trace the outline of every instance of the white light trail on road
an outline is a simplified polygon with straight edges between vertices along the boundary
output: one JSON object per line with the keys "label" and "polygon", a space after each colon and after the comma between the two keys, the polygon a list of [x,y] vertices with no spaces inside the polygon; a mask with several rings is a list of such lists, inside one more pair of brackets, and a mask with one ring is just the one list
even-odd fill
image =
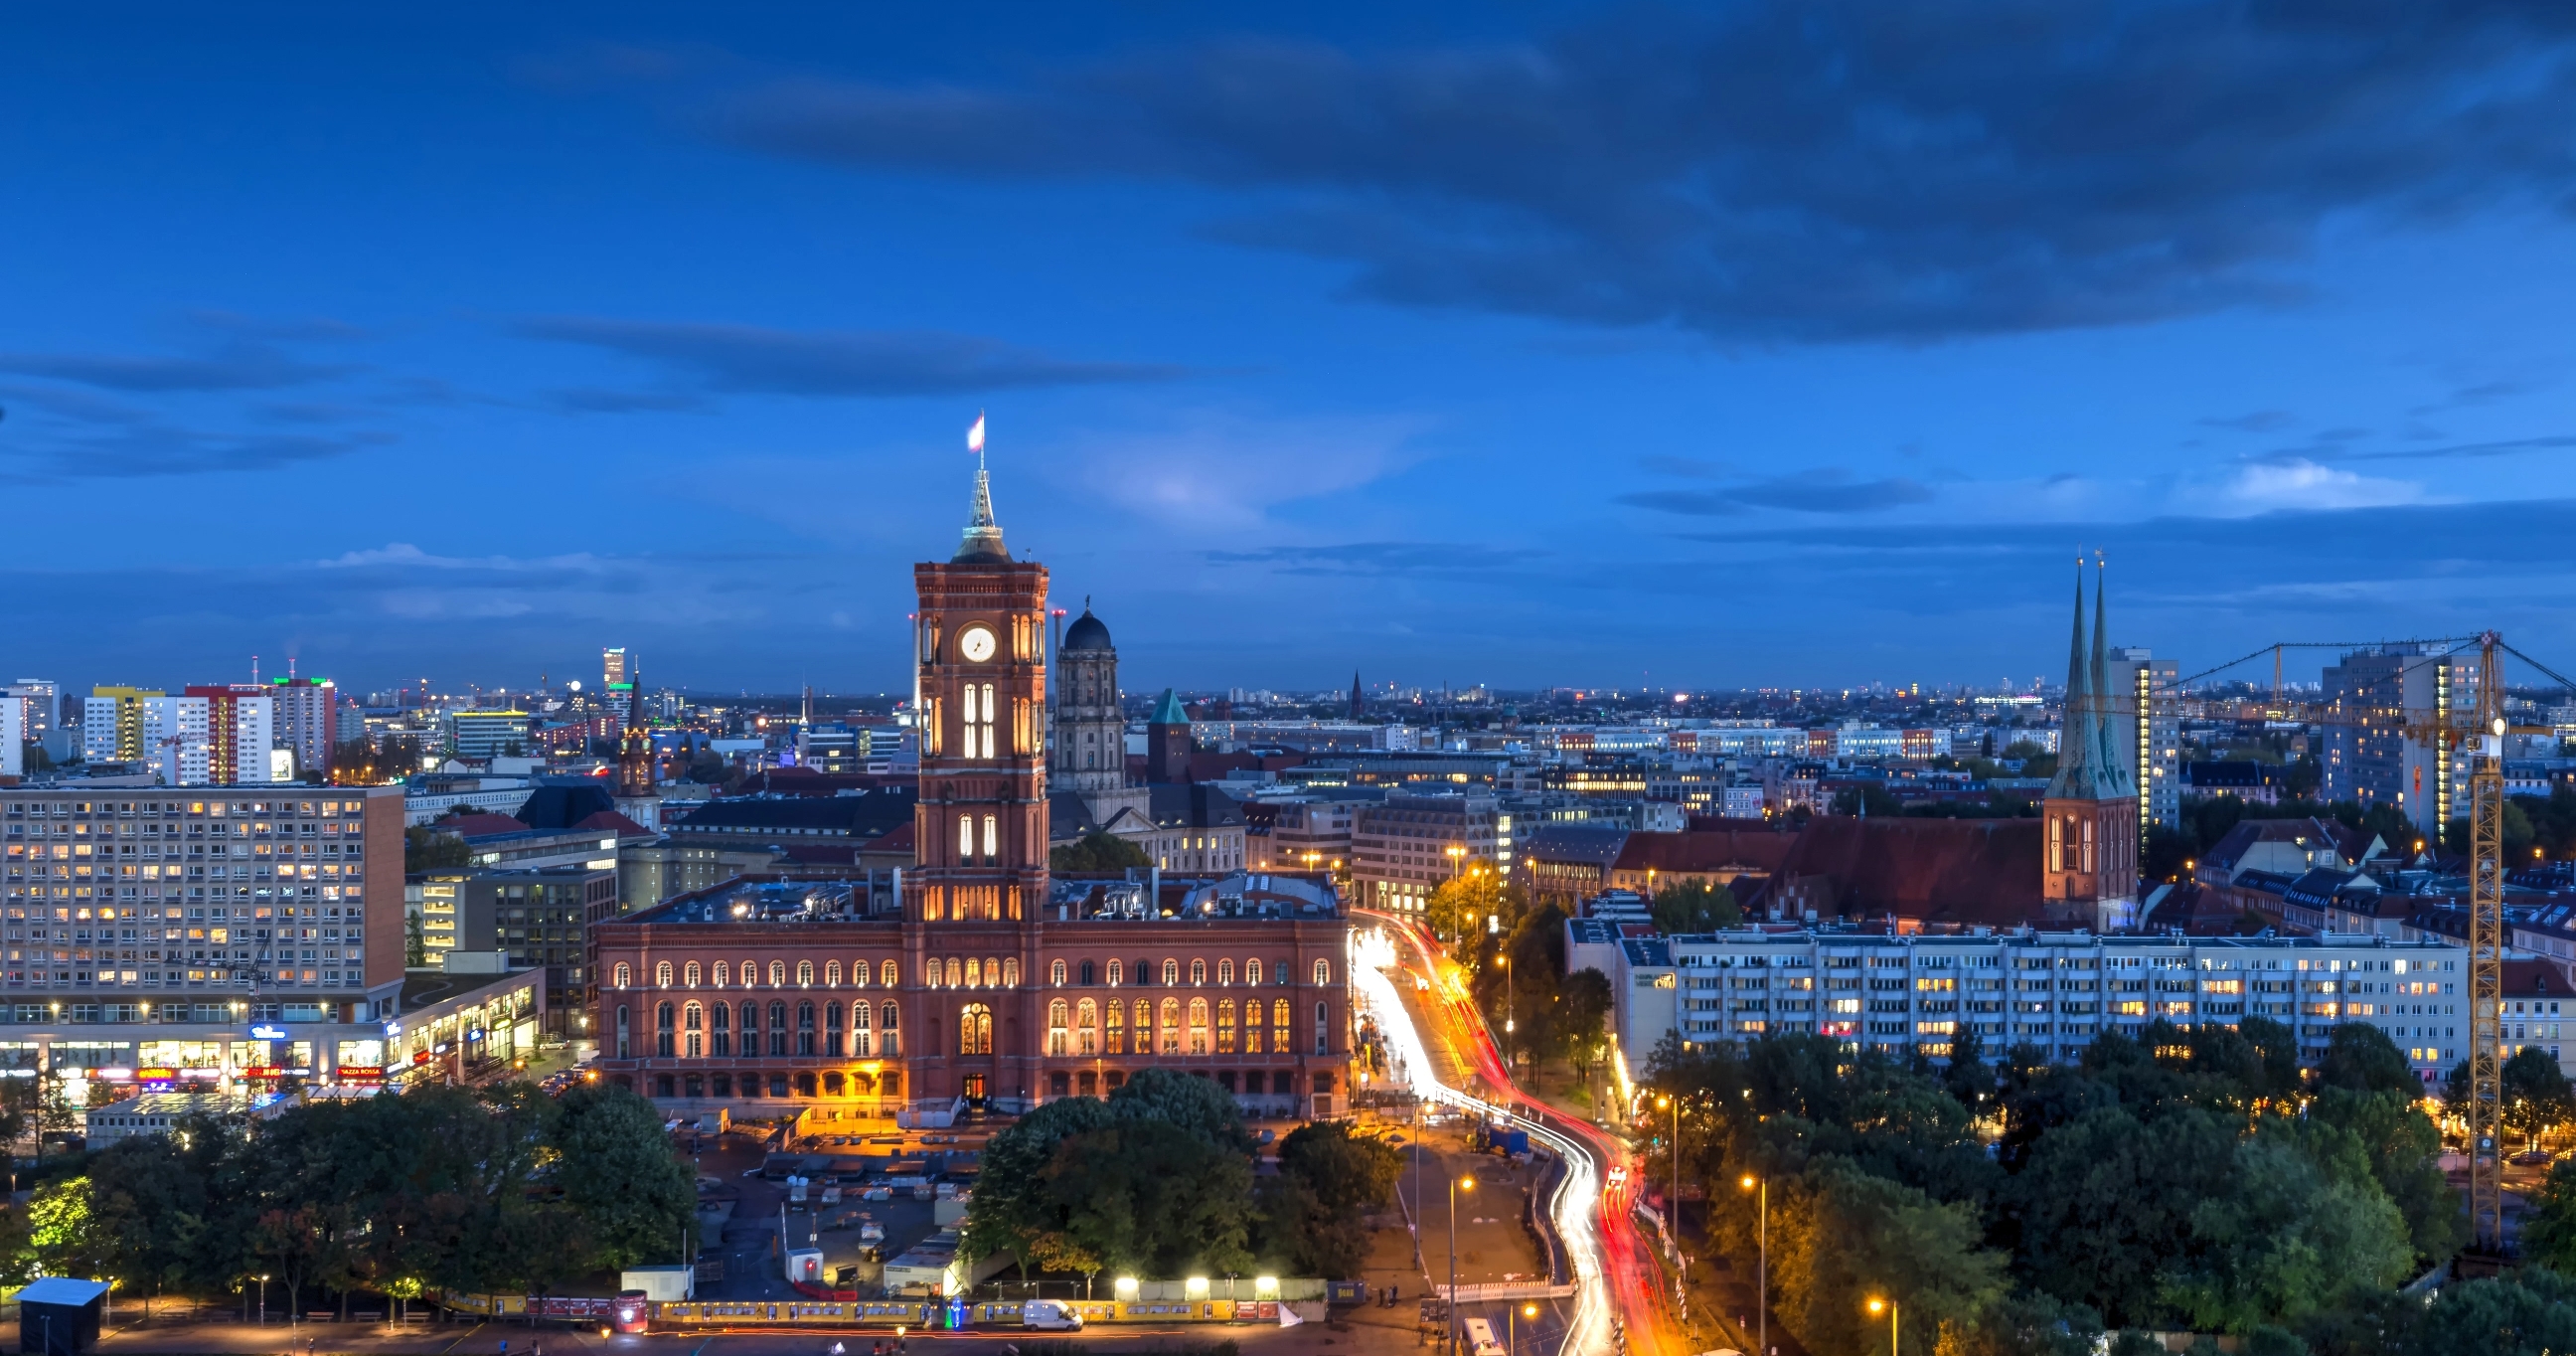
{"label": "white light trail on road", "polygon": [[1551,1215],[1566,1249],[1576,1291],[1573,1314],[1562,1350],[1568,1356],[1603,1356],[1614,1349],[1603,1278],[1605,1269],[1597,1221],[1600,1192],[1600,1171],[1590,1151],[1580,1143],[1545,1126],[1441,1083],[1432,1071],[1437,1067],[1388,971],[1401,968],[1396,945],[1383,929],[1373,929],[1355,938],[1353,981],[1417,1096],[1473,1110],[1508,1125],[1523,1128],[1563,1160],[1567,1173],[1551,1204]]}

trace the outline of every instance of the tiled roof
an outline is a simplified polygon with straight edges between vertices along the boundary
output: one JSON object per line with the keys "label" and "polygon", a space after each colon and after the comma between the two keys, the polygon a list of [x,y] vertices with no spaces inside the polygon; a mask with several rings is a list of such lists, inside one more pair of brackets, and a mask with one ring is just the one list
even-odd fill
{"label": "tiled roof", "polygon": [[1765,829],[1749,830],[1686,831],[1679,833],[1634,832],[1627,835],[1612,865],[1613,870],[1687,874],[1734,869],[1766,872],[1778,869],[1797,840],[1797,835]]}
{"label": "tiled roof", "polygon": [[653,832],[619,812],[611,810],[593,813],[571,827],[576,832],[614,832],[620,837],[637,837],[650,838],[655,836]]}
{"label": "tiled roof", "polygon": [[1632,831],[1624,827],[1571,824],[1542,824],[1517,837],[1515,852],[1523,859],[1588,862],[1605,867],[1618,859],[1623,843]]}
{"label": "tiled roof", "polygon": [[1892,913],[1904,919],[2002,926],[2038,921],[2043,914],[2042,822],[2035,819],[1959,820],[1817,816],[1807,823],[1773,875],[1774,882],[1812,877],[1829,878],[1839,912],[1871,917]]}

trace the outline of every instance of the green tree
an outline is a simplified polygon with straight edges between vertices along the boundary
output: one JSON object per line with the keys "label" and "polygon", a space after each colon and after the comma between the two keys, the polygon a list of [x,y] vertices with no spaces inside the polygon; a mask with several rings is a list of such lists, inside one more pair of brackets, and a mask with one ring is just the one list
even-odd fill
{"label": "green tree", "polygon": [[1520,890],[1481,865],[1443,881],[1426,902],[1424,916],[1434,935],[1448,943],[1453,958],[1464,963],[1475,955],[1490,926],[1488,920],[1517,920],[1523,909]]}
{"label": "green tree", "polygon": [[1318,1122],[1299,1127],[1281,1141],[1279,1174],[1263,1181],[1262,1218],[1267,1247],[1282,1254],[1297,1274],[1339,1278],[1357,1277],[1369,1253],[1365,1213],[1390,1201],[1403,1160],[1395,1147],[1380,1139],[1357,1135],[1341,1122]]}
{"label": "green tree", "polygon": [[96,1214],[91,1178],[83,1175],[50,1180],[32,1193],[27,1209],[30,1247],[45,1274],[90,1277],[112,1274],[114,1243],[112,1228],[104,1227]]}
{"label": "green tree", "polygon": [[1050,869],[1059,872],[1104,872],[1148,868],[1153,864],[1150,856],[1135,843],[1095,828],[1074,842],[1050,850]]}
{"label": "green tree", "polygon": [[2527,1144],[2535,1144],[2539,1136],[2568,1119],[2571,1103],[2570,1084],[2554,1057],[2540,1046],[2524,1046],[2499,1069],[2501,1119],[2507,1127],[2525,1135]]}
{"label": "green tree", "polygon": [[1556,1017],[1550,1029],[1557,1043],[1557,1053],[1589,1078],[1591,1071],[1607,1056],[1609,1041],[1608,1020],[1613,1008],[1613,996],[1608,978],[1597,969],[1588,967],[1565,976],[1556,996]]}
{"label": "green tree", "polygon": [[1249,1154],[1253,1142],[1243,1126],[1241,1112],[1234,1099],[1205,1078],[1194,1077],[1173,1069],[1154,1067],[1137,1072],[1107,1099],[1107,1105],[1119,1121],[1154,1121],[1169,1125],[1228,1154]]}
{"label": "green tree", "polygon": [[2171,1314],[2163,1298],[2169,1261],[2183,1256],[2194,1235],[2194,1215],[2202,1203],[2225,1191],[2237,1130],[2233,1121],[2196,1109],[2183,1109],[2144,1124],[2122,1107],[2103,1107],[2039,1138],[2010,1192],[2018,1217],[2022,1268],[2033,1283],[2061,1300],[2089,1306],[2115,1327],[2160,1326]]}
{"label": "green tree", "polygon": [[2522,1226],[2520,1238],[2523,1257],[2571,1279],[2576,1279],[2576,1161],[2561,1160],[2554,1165],[2541,1188],[2531,1196],[2531,1209]]}
{"label": "green tree", "polygon": [[2199,1201],[2193,1211],[2189,1263],[2167,1284],[2166,1297],[2195,1328],[2241,1334],[2268,1323],[2297,1323],[2360,1290],[2386,1288],[2403,1279],[2414,1254],[2404,1219],[2357,1162],[2318,1161],[2289,1133],[2264,1132],[2243,1139],[2235,1146],[2226,1188]]}
{"label": "green tree", "polygon": [[1170,1122],[1139,1117],[1065,1139],[1039,1173],[1040,1189],[1050,1210],[1065,1220],[1068,1243],[1082,1254],[1130,1274],[1157,1276],[1242,1272],[1251,1266],[1252,1174],[1248,1160]]}
{"label": "green tree", "polygon": [[2450,1187],[2439,1166],[2440,1131],[2416,1103],[2414,1079],[2408,1077],[2405,1090],[2358,1091],[2347,1087],[2327,1087],[2309,1104],[2309,1119],[2352,1135],[2369,1162],[2372,1177],[2404,1218],[2419,1265],[2447,1262],[2466,1241],[2466,1225],[2457,1192]]}
{"label": "green tree", "polygon": [[2403,1350],[2407,1356],[2539,1356],[2576,1351],[2576,1283],[2549,1269],[2526,1269],[2510,1279],[2481,1279],[2444,1287],[2409,1330]]}
{"label": "green tree", "polygon": [[1700,934],[1740,925],[1743,911],[1726,885],[1696,879],[1675,881],[1664,885],[1655,892],[1650,901],[1650,912],[1659,930],[1668,935]]}
{"label": "green tree", "polygon": [[1983,1246],[1983,1229],[1972,1209],[1935,1202],[1919,1191],[1869,1174],[1847,1162],[1828,1158],[1772,1196],[1771,1259],[1780,1315],[1811,1351],[1884,1353],[1887,1328],[1865,1312],[1864,1301],[1874,1295],[1894,1298],[1916,1333],[1938,1334],[1937,1342],[1956,1342],[1978,1327],[2003,1299],[2008,1289],[2006,1255]]}
{"label": "green tree", "polygon": [[970,1260],[1006,1253],[1015,1257],[1024,1280],[1032,1262],[1046,1270],[1095,1274],[1106,1262],[1076,1246],[1068,1232],[1071,1216],[1042,1191],[1039,1174],[1065,1139],[1114,1125],[1118,1117],[1103,1100],[1079,1096],[1048,1101],[996,1134],[987,1146],[981,1162],[974,1209],[968,1216],[960,1247]]}
{"label": "green tree", "polygon": [[463,838],[454,834],[442,833],[426,825],[406,827],[405,832],[405,872],[412,872],[462,867],[470,863],[471,853]]}
{"label": "green tree", "polygon": [[[695,1222],[696,1192],[689,1166],[673,1154],[659,1112],[645,1099],[628,1090],[605,1084],[579,1083],[558,1099],[547,1140],[555,1156],[550,1173],[563,1193],[563,1203],[579,1216],[597,1266],[621,1269],[675,1255]],[[684,1252],[675,1259],[684,1263],[692,1260]]]}
{"label": "green tree", "polygon": [[2422,1090],[2406,1056],[2380,1028],[2363,1023],[2347,1022],[2334,1027],[2326,1055],[2318,1068],[2320,1086],[2367,1092],[2393,1092],[2412,1096]]}

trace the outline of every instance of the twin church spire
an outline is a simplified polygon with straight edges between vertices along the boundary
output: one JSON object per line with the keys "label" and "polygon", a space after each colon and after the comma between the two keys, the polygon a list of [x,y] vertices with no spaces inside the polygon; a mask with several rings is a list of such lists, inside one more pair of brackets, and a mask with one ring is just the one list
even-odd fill
{"label": "twin church spire", "polygon": [[2112,800],[2133,798],[2136,791],[2118,750],[2112,746],[2111,722],[2106,718],[2112,700],[2107,677],[2107,616],[2101,570],[2098,559],[2093,634],[2087,656],[2081,562],[2079,558],[2076,581],[2064,721],[2061,730],[2058,769],[2046,793],[2049,800]]}

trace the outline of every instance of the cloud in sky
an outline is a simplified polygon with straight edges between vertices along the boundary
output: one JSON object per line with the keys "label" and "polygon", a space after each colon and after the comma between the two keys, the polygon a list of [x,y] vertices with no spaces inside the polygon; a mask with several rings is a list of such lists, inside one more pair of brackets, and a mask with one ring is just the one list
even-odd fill
{"label": "cloud in sky", "polygon": [[176,429],[146,424],[105,435],[60,441],[33,453],[0,454],[0,479],[20,483],[57,483],[82,480],[162,478],[278,469],[300,464],[332,460],[397,441],[394,434],[365,430],[333,435],[237,435]]}
{"label": "cloud in sky", "polygon": [[2430,497],[2421,483],[2368,476],[2297,457],[2253,463],[2240,469],[2208,506],[2217,516],[2244,516],[2288,510],[2325,511],[2396,506],[2419,503]]}
{"label": "cloud in sky", "polygon": [[265,390],[313,383],[340,377],[357,370],[350,365],[303,362],[269,345],[245,342],[227,345],[203,356],[143,356],[26,352],[0,353],[0,370],[124,392],[157,393]]}
{"label": "cloud in sky", "polygon": [[1350,262],[1359,292],[1392,303],[1476,308],[1614,325],[1673,324],[1727,340],[1923,340],[2136,322],[2295,298],[2319,224],[2338,215],[2386,224],[2562,201],[2576,175],[2564,128],[2576,119],[2576,84],[2557,75],[2576,45],[2576,6],[2359,0],[2337,5],[2004,0],[1967,22],[1935,6],[1760,0],[1722,10],[1626,9],[1526,43],[1388,54],[1286,40],[1236,40],[1106,59],[1011,85],[779,81],[735,97],[707,115],[715,136],[769,153],[859,167],[995,178],[1109,177],[1204,184],[1236,204],[1213,228],[1224,239]]}
{"label": "cloud in sky", "polygon": [[1862,480],[1841,469],[1826,468],[1711,490],[1660,490],[1625,493],[1614,498],[1621,505],[1689,516],[1730,516],[1765,507],[1814,514],[1843,515],[1872,513],[1932,501],[1935,492],[1917,480],[1901,477]]}
{"label": "cloud in sky", "polygon": [[525,337],[584,345],[654,362],[722,391],[812,397],[892,397],[966,394],[1025,388],[1167,381],[1187,374],[1176,365],[1060,358],[989,337],[929,331],[798,331],[746,325],[638,321],[586,316],[556,316],[522,320],[514,329]]}

